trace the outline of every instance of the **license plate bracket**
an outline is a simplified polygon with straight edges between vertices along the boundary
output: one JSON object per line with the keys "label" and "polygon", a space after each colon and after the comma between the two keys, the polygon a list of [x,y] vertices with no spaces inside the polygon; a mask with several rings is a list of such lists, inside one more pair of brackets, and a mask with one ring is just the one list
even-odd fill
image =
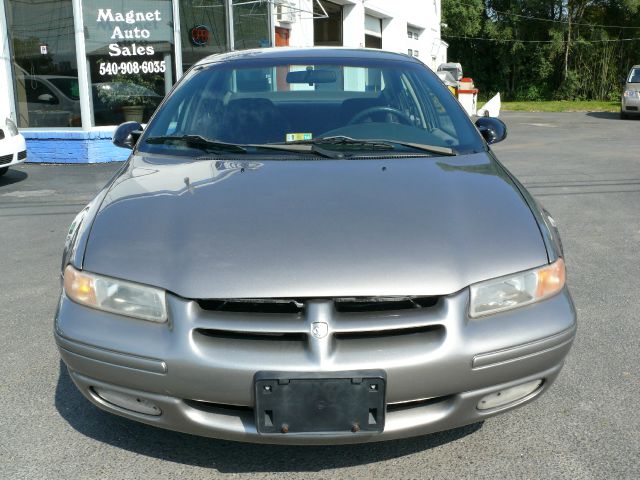
{"label": "license plate bracket", "polygon": [[370,434],[384,431],[386,403],[386,373],[380,369],[361,371],[312,373],[288,372],[257,372],[254,381],[256,405],[255,411],[257,432],[261,434],[332,433]]}

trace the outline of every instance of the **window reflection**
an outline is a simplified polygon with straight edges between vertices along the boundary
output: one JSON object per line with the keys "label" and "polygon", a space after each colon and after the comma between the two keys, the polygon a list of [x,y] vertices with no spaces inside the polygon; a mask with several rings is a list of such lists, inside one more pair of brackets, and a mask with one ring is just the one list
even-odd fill
{"label": "window reflection", "polygon": [[224,0],[180,0],[180,13],[182,48],[183,71],[185,71],[198,61],[206,56],[224,52],[228,50],[226,27],[226,8]]}
{"label": "window reflection", "polygon": [[343,7],[325,0],[319,0],[319,2],[314,2],[314,45],[319,46],[343,46]]}
{"label": "window reflection", "polygon": [[234,48],[237,50],[269,47],[271,43],[269,29],[268,11],[269,3],[257,1],[234,0],[233,5],[234,43]]}
{"label": "window reflection", "polygon": [[81,125],[72,1],[68,0],[7,0],[7,21],[13,56],[14,86],[17,106],[18,126],[23,127],[76,127]]}
{"label": "window reflection", "polygon": [[83,10],[86,54],[91,83],[91,96],[94,126],[116,125],[125,121],[147,122],[172,85],[175,77],[173,71],[173,13],[171,0],[83,0]]}

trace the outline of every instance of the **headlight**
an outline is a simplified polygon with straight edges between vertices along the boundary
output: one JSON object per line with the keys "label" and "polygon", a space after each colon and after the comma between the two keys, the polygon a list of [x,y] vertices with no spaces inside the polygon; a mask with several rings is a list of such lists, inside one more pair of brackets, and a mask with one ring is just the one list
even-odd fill
{"label": "headlight", "polygon": [[11,136],[15,136],[19,133],[16,125],[11,118],[6,118],[5,122],[7,126],[7,128]]}
{"label": "headlight", "polygon": [[478,317],[527,305],[550,297],[561,291],[565,284],[565,265],[563,260],[560,258],[551,264],[527,271],[490,280],[471,285],[470,290],[470,302],[469,313],[470,317]]}
{"label": "headlight", "polygon": [[635,90],[625,90],[624,92],[624,96],[630,98],[634,98],[638,97],[640,92],[639,92]]}
{"label": "headlight", "polygon": [[166,299],[165,292],[160,289],[77,270],[69,264],[64,270],[64,291],[69,298],[78,303],[96,309],[160,323],[167,321]]}

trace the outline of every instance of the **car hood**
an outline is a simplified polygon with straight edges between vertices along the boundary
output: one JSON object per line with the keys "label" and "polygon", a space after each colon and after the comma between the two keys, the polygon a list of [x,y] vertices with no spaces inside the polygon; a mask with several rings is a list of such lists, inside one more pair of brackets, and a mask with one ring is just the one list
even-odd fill
{"label": "car hood", "polygon": [[475,282],[539,266],[548,261],[539,227],[518,189],[487,153],[450,157],[371,160],[287,160],[241,161],[203,160],[187,163],[167,163],[167,159],[134,157],[127,168],[111,186],[93,222],[82,266],[88,271],[161,287],[186,298],[233,298],[434,295],[454,293]]}

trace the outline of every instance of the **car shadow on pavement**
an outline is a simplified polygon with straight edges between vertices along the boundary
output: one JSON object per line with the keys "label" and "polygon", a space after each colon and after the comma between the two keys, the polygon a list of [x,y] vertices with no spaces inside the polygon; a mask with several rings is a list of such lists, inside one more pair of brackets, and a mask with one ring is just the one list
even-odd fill
{"label": "car shadow on pavement", "polygon": [[0,188],[9,185],[20,182],[24,180],[28,177],[27,173],[23,171],[10,168],[4,175],[0,176]]}
{"label": "car shadow on pavement", "polygon": [[63,418],[78,432],[100,442],[143,455],[182,464],[214,469],[224,473],[269,472],[312,472],[367,464],[402,457],[433,448],[457,440],[473,433],[481,428],[482,422],[440,433],[408,439],[369,444],[332,446],[284,446],[249,444],[211,439],[155,428],[101,411],[82,396],[73,383],[64,364],[60,360],[60,372],[55,397],[55,406]]}
{"label": "car shadow on pavement", "polygon": [[617,120],[621,120],[619,112],[587,112],[586,115],[590,117],[602,119]]}

